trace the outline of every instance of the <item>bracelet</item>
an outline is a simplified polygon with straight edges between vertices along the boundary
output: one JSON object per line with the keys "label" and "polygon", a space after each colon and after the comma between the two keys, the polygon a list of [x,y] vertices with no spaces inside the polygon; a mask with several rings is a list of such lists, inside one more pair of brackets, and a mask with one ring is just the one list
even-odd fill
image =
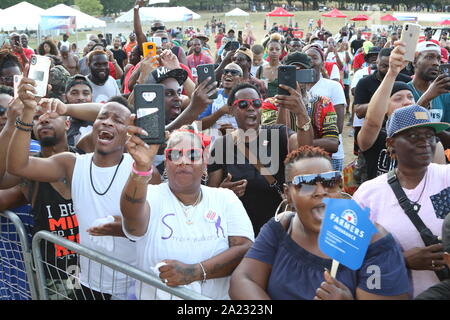
{"label": "bracelet", "polygon": [[24,128],[20,126],[20,125],[16,123],[16,126],[15,127],[19,130],[26,132],[31,132],[34,130],[31,128]]}
{"label": "bracelet", "polygon": [[203,274],[203,280],[200,282],[205,283],[206,281],[206,279],[207,275],[205,269],[200,261],[199,264],[201,267]]}
{"label": "bracelet", "polygon": [[26,123],[20,120],[19,115],[16,119],[16,124],[19,124],[26,127],[31,127],[31,128],[35,125],[32,123]]}
{"label": "bracelet", "polygon": [[135,161],[132,165],[132,172],[137,175],[143,177],[147,177],[151,176],[153,172],[153,168],[151,167],[149,171],[137,171],[137,169],[135,167]]}

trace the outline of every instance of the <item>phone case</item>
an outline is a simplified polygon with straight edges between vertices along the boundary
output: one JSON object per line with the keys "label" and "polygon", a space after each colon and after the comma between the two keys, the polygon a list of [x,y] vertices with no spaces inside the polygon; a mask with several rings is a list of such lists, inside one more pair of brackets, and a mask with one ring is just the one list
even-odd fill
{"label": "phone case", "polygon": [[33,55],[31,58],[29,71],[28,74],[28,78],[32,79],[36,81],[36,89],[37,93],[35,95],[38,97],[45,97],[47,94],[47,88],[49,79],[49,75],[51,63],[51,59],[45,56]]}
{"label": "phone case", "polygon": [[439,65],[440,73],[444,73],[448,75],[450,74],[450,64],[442,64],[440,66]]}
{"label": "phone case", "polygon": [[157,48],[156,44],[152,42],[146,42],[142,44],[143,48],[143,53],[144,59],[149,54],[152,56],[156,56]]}
{"label": "phone case", "polygon": [[[297,82],[296,71],[296,67],[294,66],[282,66],[278,67],[278,80],[279,84],[283,84],[288,86],[294,89],[296,89]],[[278,94],[281,95],[290,95],[290,93],[286,90],[279,87],[278,90]]]}
{"label": "phone case", "polygon": [[401,37],[401,41],[405,42],[406,46],[405,60],[412,62],[414,61],[416,48],[419,37],[421,31],[421,27],[419,24],[407,23],[405,24],[404,24],[402,33]]}
{"label": "phone case", "polygon": [[302,70],[296,70],[296,81],[300,83],[314,83],[315,77],[315,71],[312,69],[306,69]]}
{"label": "phone case", "polygon": [[[206,65],[201,65],[197,66],[197,70],[198,82],[199,84],[206,80],[209,76],[211,79],[208,84],[208,85],[212,84],[215,80],[215,69],[213,64],[204,64]],[[219,96],[218,95],[217,93],[212,96],[208,97],[211,99],[215,99]]]}
{"label": "phone case", "polygon": [[134,92],[136,115],[136,125],[145,130],[148,134],[148,136],[139,136],[142,140],[148,144],[163,144],[165,141],[165,118],[164,95],[164,86],[159,84],[144,84],[140,85],[135,85]]}

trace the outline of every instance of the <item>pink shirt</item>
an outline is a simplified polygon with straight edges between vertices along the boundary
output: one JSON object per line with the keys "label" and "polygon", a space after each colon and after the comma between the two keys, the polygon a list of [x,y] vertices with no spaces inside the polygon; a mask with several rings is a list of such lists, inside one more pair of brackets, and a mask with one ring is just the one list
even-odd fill
{"label": "pink shirt", "polygon": [[[398,201],[387,181],[387,174],[384,174],[372,180],[363,183],[356,192],[353,197],[362,207],[370,207],[370,219],[384,227],[387,231],[391,233],[396,240],[400,245],[403,251],[407,251],[416,247],[425,247],[424,243],[420,236],[418,231],[399,205]],[[433,163],[429,165],[426,176],[422,180],[416,188],[411,190],[403,189],[410,200],[414,201],[418,201],[421,206],[419,213],[420,217],[424,223],[432,232],[435,236],[441,236],[443,220],[448,212],[448,195],[450,192],[450,165],[439,165]],[[421,293],[430,287],[440,282],[436,275],[433,271],[423,271],[411,270],[412,274],[412,282],[414,293],[414,297]]]}
{"label": "pink shirt", "polygon": [[196,69],[198,65],[209,64],[214,64],[213,60],[207,55],[202,52],[201,52],[199,56],[197,56],[194,54],[187,56],[187,65],[191,71],[194,78],[197,78],[197,74]]}

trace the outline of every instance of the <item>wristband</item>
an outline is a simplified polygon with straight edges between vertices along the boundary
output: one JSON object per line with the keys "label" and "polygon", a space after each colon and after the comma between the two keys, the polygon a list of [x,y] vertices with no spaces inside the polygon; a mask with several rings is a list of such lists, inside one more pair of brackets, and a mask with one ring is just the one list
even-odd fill
{"label": "wristband", "polygon": [[203,274],[203,278],[202,283],[205,283],[206,281],[206,277],[207,275],[205,269],[200,261],[199,264],[201,267]]}
{"label": "wristband", "polygon": [[20,119],[19,115],[16,119],[16,124],[22,125],[23,126],[32,128],[35,125],[32,123],[26,123],[20,120]]}
{"label": "wristband", "polygon": [[137,169],[135,167],[135,161],[132,166],[132,172],[137,175],[141,177],[147,177],[151,176],[153,172],[153,168],[151,167],[149,171],[137,171]]}
{"label": "wristband", "polygon": [[34,130],[31,128],[24,128],[20,126],[20,125],[16,123],[16,128],[19,130],[26,132],[31,132]]}

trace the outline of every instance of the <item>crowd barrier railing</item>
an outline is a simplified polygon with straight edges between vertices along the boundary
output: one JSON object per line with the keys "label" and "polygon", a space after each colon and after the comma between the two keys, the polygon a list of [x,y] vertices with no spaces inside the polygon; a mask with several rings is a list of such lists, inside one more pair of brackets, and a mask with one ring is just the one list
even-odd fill
{"label": "crowd barrier railing", "polygon": [[[140,299],[189,300],[209,300],[211,299],[187,288],[181,287],[169,287],[162,283],[161,279],[151,274],[105,254],[53,234],[47,231],[40,231],[33,236],[32,249],[37,276],[37,286],[40,300],[84,300],[101,299],[124,300]],[[76,265],[70,265],[62,263],[55,264],[45,260],[46,253],[41,248],[48,248],[48,245],[63,248],[69,252],[77,255]],[[88,269],[95,263],[101,266],[100,275],[93,290],[86,281],[80,282],[80,259]],[[102,288],[102,276],[108,268],[113,271],[112,281],[105,282],[105,287],[112,288],[107,290],[100,290],[102,296],[98,296],[99,289],[98,282]]]}
{"label": "crowd barrier railing", "polygon": [[21,220],[18,215],[10,211],[0,212],[0,300],[36,300],[38,297],[32,254],[32,249],[28,239],[26,230]]}

